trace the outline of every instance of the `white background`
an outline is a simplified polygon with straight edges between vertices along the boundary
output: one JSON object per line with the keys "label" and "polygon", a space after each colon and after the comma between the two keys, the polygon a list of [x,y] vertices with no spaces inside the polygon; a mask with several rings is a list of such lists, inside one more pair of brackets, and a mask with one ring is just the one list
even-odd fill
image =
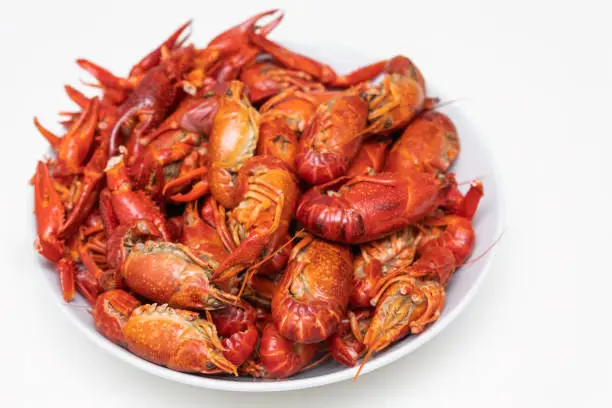
{"label": "white background", "polygon": [[[612,406],[612,377],[609,298],[612,271],[611,172],[608,165],[612,151],[612,32],[607,1],[410,1],[386,2],[279,1],[107,2],[3,2],[0,6],[0,139],[3,147],[0,156],[0,257],[0,407],[136,407],[289,406],[293,407],[342,406],[428,407],[433,406]],[[211,36],[252,14],[274,6],[282,6],[288,15],[272,37],[293,42],[358,49],[375,58],[405,53],[415,60],[429,80],[441,89],[450,89],[482,114],[471,121],[487,139],[505,179],[508,226],[491,271],[473,302],[442,334],[407,357],[359,379],[316,389],[263,395],[210,391],[170,382],[139,371],[98,349],[76,330],[54,304],[37,271],[23,267],[32,256],[32,193],[27,181],[47,146],[30,123],[35,114],[46,124],[55,123],[57,110],[71,108],[61,86],[90,78],[73,64],[76,57],[87,57],[120,74],[186,19],[195,18],[193,41],[203,45]]]}

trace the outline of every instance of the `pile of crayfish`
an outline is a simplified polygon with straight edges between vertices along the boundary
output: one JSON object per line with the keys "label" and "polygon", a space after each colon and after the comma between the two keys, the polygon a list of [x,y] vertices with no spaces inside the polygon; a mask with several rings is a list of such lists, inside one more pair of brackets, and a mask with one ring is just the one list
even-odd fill
{"label": "pile of crayfish", "polygon": [[285,378],[330,358],[351,367],[406,336],[418,334],[438,319],[444,304],[446,285],[459,267],[466,264],[476,242],[472,220],[484,191],[481,183],[473,180],[465,193],[449,169],[459,154],[460,145],[455,125],[439,110],[439,99],[427,97],[424,77],[412,61],[402,55],[376,62],[342,76],[331,67],[281,46],[267,37],[284,17],[277,9],[261,13],[219,35],[202,49],[187,43],[189,21],[134,66],[127,77],[120,77],[83,58],[76,62],[96,79],[101,96],[89,97],[69,85],[64,89],[80,110],[62,113],[66,133],[60,138],[34,120],[35,125],[52,147],[56,157],[39,161],[33,179],[37,228],[36,250],[56,267],[65,302],[73,300],[78,292],[90,303],[95,327],[105,337],[145,360],[183,372]]}

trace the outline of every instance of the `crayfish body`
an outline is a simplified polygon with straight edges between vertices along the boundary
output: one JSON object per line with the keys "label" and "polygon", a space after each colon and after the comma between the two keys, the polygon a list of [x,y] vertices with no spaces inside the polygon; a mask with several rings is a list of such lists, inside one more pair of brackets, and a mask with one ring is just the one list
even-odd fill
{"label": "crayfish body", "polygon": [[405,175],[398,175],[394,173],[382,173],[372,176],[342,177],[325,184],[313,187],[303,195],[296,211],[296,217],[307,230],[332,241],[350,244],[357,244],[378,239],[415,223],[438,207],[448,185],[445,179],[422,173],[413,172]]}

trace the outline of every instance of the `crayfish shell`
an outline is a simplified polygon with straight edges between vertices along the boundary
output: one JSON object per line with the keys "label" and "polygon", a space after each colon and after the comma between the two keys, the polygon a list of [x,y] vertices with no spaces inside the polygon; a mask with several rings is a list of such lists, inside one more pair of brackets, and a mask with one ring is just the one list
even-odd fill
{"label": "crayfish shell", "polygon": [[272,317],[281,335],[290,340],[301,343],[315,343],[326,339],[334,333],[346,311],[351,290],[352,268],[352,258],[349,248],[312,237],[306,238],[295,247],[285,272],[276,288],[272,301]]}

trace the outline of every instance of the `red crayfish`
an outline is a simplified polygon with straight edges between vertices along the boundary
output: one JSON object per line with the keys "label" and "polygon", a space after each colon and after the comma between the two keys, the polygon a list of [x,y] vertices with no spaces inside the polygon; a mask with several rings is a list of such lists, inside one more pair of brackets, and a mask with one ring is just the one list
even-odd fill
{"label": "red crayfish", "polygon": [[68,85],[64,90],[80,110],[60,113],[66,132],[61,138],[34,120],[35,126],[50,144],[55,157],[39,161],[32,179],[37,227],[36,250],[55,266],[66,303],[80,293],[90,305],[93,324],[102,336],[139,357],[172,370],[203,375],[246,375],[261,378],[288,378],[326,361],[354,367],[408,335],[417,335],[440,318],[448,285],[461,267],[480,258],[469,260],[476,243],[475,213],[484,194],[483,183],[474,179],[465,192],[451,169],[461,150],[457,128],[427,93],[423,75],[412,61],[402,55],[372,63],[341,76],[326,64],[297,53],[267,38],[285,16],[276,9],[254,15],[215,37],[201,49],[187,42],[189,21],[136,63],[123,78],[85,59],[76,62],[96,78],[100,96],[90,97]]}

